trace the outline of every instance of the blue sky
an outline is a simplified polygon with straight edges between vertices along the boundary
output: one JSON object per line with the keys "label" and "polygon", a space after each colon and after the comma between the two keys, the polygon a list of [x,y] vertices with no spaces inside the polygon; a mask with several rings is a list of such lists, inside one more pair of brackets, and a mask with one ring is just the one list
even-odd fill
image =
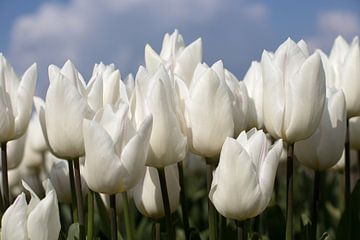
{"label": "blue sky", "polygon": [[303,38],[314,48],[321,48],[328,52],[335,37],[340,34],[350,41],[356,35],[360,35],[360,0],[320,0],[316,1],[306,0],[299,1],[291,0],[256,1],[250,0],[129,0],[55,0],[51,1],[37,0],[0,0],[0,50],[11,62],[20,74],[34,61],[38,62],[39,76],[37,95],[44,97],[48,85],[47,68],[49,64],[61,65],[68,59],[72,60],[85,78],[89,78],[95,62],[114,63],[120,70],[123,76],[129,73],[136,73],[139,65],[143,63],[144,46],[148,43],[159,52],[164,33],[171,32],[176,28],[181,32],[187,44],[202,36],[204,49],[204,61],[209,65],[222,58],[226,67],[241,80],[252,60],[259,60],[263,49],[273,50],[288,37],[298,40]]}

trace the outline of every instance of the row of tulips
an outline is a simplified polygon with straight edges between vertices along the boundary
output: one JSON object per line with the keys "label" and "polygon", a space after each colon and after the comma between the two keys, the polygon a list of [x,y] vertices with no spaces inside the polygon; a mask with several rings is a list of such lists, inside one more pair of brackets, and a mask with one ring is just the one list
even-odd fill
{"label": "row of tulips", "polygon": [[[108,207],[111,224],[111,239],[118,239],[117,209],[124,208],[126,239],[134,239],[134,229],[128,209],[129,201],[133,201],[141,214],[153,219],[165,218],[167,239],[176,239],[172,216],[181,201],[182,223],[186,239],[191,238],[184,183],[184,162],[191,162],[195,154],[202,157],[207,166],[207,175],[209,239],[218,239],[221,235],[218,226],[218,213],[223,217],[237,221],[238,239],[248,237],[242,222],[259,215],[265,210],[271,200],[278,166],[281,159],[287,159],[286,216],[286,239],[293,239],[293,196],[293,158],[314,171],[317,180],[321,171],[331,168],[345,155],[345,190],[346,208],[350,210],[350,146],[360,149],[360,84],[360,45],[357,37],[349,44],[341,37],[336,38],[329,57],[319,49],[311,53],[305,41],[295,42],[289,38],[274,52],[264,51],[260,62],[254,61],[241,82],[219,61],[210,66],[202,62],[202,40],[198,39],[186,46],[182,36],[176,31],[165,35],[160,55],[149,46],[145,46],[145,66],[140,66],[135,78],[131,75],[123,79],[114,65],[96,64],[89,82],[85,80],[70,60],[61,68],[50,64],[48,71],[50,83],[45,101],[34,95],[37,77],[36,64],[32,65],[20,79],[4,56],[0,54],[0,129],[2,180],[2,206],[1,239],[58,239],[61,230],[58,202],[71,205],[72,221],[78,224],[79,239],[94,239],[94,202],[99,192]],[[311,237],[316,240],[316,209],[312,217],[315,221]],[[159,221],[155,221],[156,237],[160,237]],[[23,191],[30,192],[31,198],[28,205]],[[31,117],[33,100],[37,112]],[[315,182],[315,187],[319,187],[319,180]]]}

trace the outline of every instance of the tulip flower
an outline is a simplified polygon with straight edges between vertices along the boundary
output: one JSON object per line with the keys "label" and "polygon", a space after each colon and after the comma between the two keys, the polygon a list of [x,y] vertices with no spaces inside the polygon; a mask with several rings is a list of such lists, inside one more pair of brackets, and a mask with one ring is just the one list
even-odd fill
{"label": "tulip flower", "polygon": [[[60,203],[64,203],[71,204],[72,200],[70,184],[69,177],[69,168],[66,162],[62,160],[59,161],[61,162],[58,162],[53,165],[51,170],[49,174],[49,178],[57,194],[58,200]],[[84,170],[81,168],[82,196],[85,197],[88,191],[86,180],[83,176]]]}
{"label": "tulip flower", "polygon": [[35,63],[27,69],[20,80],[12,67],[4,56],[0,52],[0,96],[1,112],[0,137],[0,142],[3,143],[18,138],[24,134],[27,128],[31,116],[32,108],[32,100],[35,90],[37,75],[37,67]]}
{"label": "tulip flower", "polygon": [[308,57],[304,51],[294,42],[289,37],[277,50],[273,56],[266,51],[263,52],[261,63],[264,86],[264,97],[263,102],[264,124],[269,133],[275,138],[280,138],[289,143],[293,143],[297,141],[305,139],[312,135],[316,129],[321,119],[325,101],[325,75],[319,53],[315,53]]}
{"label": "tulip flower", "polygon": [[295,143],[294,153],[298,160],[306,166],[312,169],[321,171],[329,168],[336,164],[342,154],[345,141],[346,127],[346,107],[344,94],[341,90],[327,89],[327,97],[324,109],[320,123],[317,129],[313,135],[306,139]]}
{"label": "tulip flower", "polygon": [[184,41],[182,35],[181,36],[176,29],[172,35],[165,34],[160,55],[157,54],[150,46],[151,45],[146,45],[145,50],[145,62],[146,68],[152,75],[156,72],[160,65],[163,65],[186,83],[187,86],[190,86],[196,66],[202,61],[202,42],[201,38],[197,39],[189,45],[185,47]]}
{"label": "tulip flower", "polygon": [[262,130],[257,130],[254,128],[247,133],[244,131],[239,135],[237,139],[227,138],[222,148],[220,158],[219,164],[214,172],[214,176],[209,195],[210,199],[219,213],[228,218],[239,220],[243,220],[254,217],[262,212],[266,207],[271,199],[275,177],[283,145],[282,140],[278,140],[273,146]]}
{"label": "tulip flower", "polygon": [[256,127],[260,129],[264,127],[263,112],[263,83],[262,72],[260,63],[253,61],[244,78],[243,81],[246,86],[249,97],[249,106],[250,110],[249,123],[249,127]]}
{"label": "tulip flower", "polygon": [[127,89],[124,83],[121,79],[120,71],[115,69],[114,64],[107,65],[101,64],[95,64],[92,77],[89,82],[87,87],[88,95],[87,100],[91,108],[95,112],[101,108],[108,104],[115,106],[118,105],[121,101],[129,103],[129,98],[128,94]]}
{"label": "tulip flower", "polygon": [[150,140],[150,147],[148,156],[146,161],[146,165],[158,168],[162,168],[168,165],[184,160],[187,149],[187,139],[185,135],[182,131],[182,127],[179,118],[179,107],[174,96],[176,93],[169,75],[164,67],[161,65],[155,74],[148,73],[146,69],[140,68],[136,77],[136,85],[134,94],[131,105],[133,116],[138,127],[150,112],[153,116],[153,125]]}
{"label": "tulip flower", "polygon": [[[97,192],[112,194],[123,192],[135,186],[141,177],[141,173],[146,159],[149,146],[149,142],[152,126],[152,117],[148,116],[136,131],[128,117],[128,104],[121,104],[119,109],[114,109],[109,105],[97,112],[93,120],[84,120],[83,127],[86,155],[85,166],[86,178],[89,188]],[[101,178],[97,177],[100,173]]]}
{"label": "tulip flower", "polygon": [[46,101],[44,104],[40,98],[34,98],[35,103],[43,132],[50,149],[57,157],[65,159],[73,159],[85,155],[82,128],[82,120],[85,118],[91,118],[93,113],[88,104],[86,99],[85,84],[82,77],[75,68],[71,61],[67,61],[64,65],[62,69],[58,69],[55,65],[49,65],[49,74],[50,84],[46,96]]}
{"label": "tulip flower", "polygon": [[31,199],[29,204],[27,204],[25,194],[23,193],[18,196],[14,202],[5,212],[2,219],[1,239],[6,240],[14,240],[12,239],[23,240],[33,239],[42,240],[57,240],[59,236],[61,226],[60,221],[56,192],[51,188],[51,184],[45,182],[46,187],[47,189],[45,198],[40,200],[40,199],[25,182],[23,185],[31,194]]}
{"label": "tulip flower", "polygon": [[189,132],[188,137],[190,149],[193,152],[209,159],[218,156],[226,137],[232,137],[234,133],[233,102],[232,100],[233,96],[229,88],[226,83],[224,75],[219,68],[223,70],[221,61],[219,61],[210,68],[204,64],[199,64],[195,71],[193,80],[188,92],[188,96],[185,101],[186,107],[187,127]]}
{"label": "tulip flower", "polygon": [[[146,172],[141,181],[140,180],[133,190],[133,198],[136,206],[139,211],[144,215],[148,217],[157,219],[165,216],[164,205],[163,207],[162,193],[159,178],[156,169],[152,167],[146,167]],[[178,172],[176,164],[165,166],[165,171],[168,194],[171,212],[175,212],[179,204],[180,190],[179,179]]]}

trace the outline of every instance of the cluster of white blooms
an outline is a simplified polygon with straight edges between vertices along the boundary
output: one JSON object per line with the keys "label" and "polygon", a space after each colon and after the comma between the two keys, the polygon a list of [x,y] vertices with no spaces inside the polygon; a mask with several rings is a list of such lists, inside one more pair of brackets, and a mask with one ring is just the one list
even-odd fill
{"label": "cluster of white blooms", "polygon": [[[72,203],[69,175],[69,162],[79,158],[83,198],[89,190],[110,195],[128,191],[140,212],[148,217],[159,218],[165,216],[159,178],[155,169],[165,169],[171,211],[175,212],[179,204],[180,189],[177,164],[187,159],[190,153],[201,156],[210,165],[214,166],[213,178],[209,198],[219,213],[228,218],[241,220],[253,217],[261,213],[270,201],[277,169],[285,144],[294,145],[294,153],[297,159],[306,166],[316,170],[324,170],[332,167],[338,162],[344,149],[347,121],[350,117],[350,134],[351,146],[360,150],[360,120],[355,116],[360,116],[360,46],[357,36],[349,45],[341,36],[336,39],[329,57],[319,50],[311,54],[304,40],[297,43],[289,38],[274,52],[264,51],[260,62],[253,62],[243,80],[239,81],[219,60],[210,66],[203,62],[202,40],[198,39],[186,46],[184,42],[183,38],[177,31],[165,35],[160,53],[156,53],[148,44],[145,48],[145,66],[140,66],[136,75],[123,78],[114,65],[96,64],[91,79],[87,82],[69,59],[62,68],[50,64],[48,71],[50,84],[44,100],[34,96],[36,112],[31,119],[32,105],[37,76],[36,64],[32,65],[23,75],[20,81],[8,61],[0,53],[0,146],[7,146],[10,192],[14,197],[26,188],[33,195],[28,206],[23,193],[19,195],[3,215],[1,239],[58,239],[60,226],[57,202]],[[42,201],[36,196],[45,193],[41,181],[44,181],[46,196]]]}

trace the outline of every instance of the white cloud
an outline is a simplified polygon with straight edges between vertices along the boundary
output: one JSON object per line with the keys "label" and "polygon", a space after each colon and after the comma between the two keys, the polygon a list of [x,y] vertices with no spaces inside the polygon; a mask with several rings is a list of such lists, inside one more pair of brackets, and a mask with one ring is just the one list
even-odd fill
{"label": "white cloud", "polygon": [[350,10],[330,10],[328,11],[324,11],[319,13],[317,19],[316,27],[317,31],[315,35],[310,37],[307,39],[310,45],[314,48],[319,48],[323,49],[327,51],[331,48],[333,42],[337,35],[341,35],[349,40],[350,40],[355,36],[360,34],[360,16],[356,13]]}
{"label": "white cloud", "polygon": [[[49,2],[42,4],[37,11],[29,15],[18,18],[14,24],[11,32],[10,47],[8,56],[17,69],[24,69],[36,60],[40,69],[40,77],[37,92],[41,97],[45,94],[48,83],[46,71],[49,64],[61,65],[68,59],[72,60],[85,77],[89,77],[93,64],[102,60],[106,63],[115,62],[119,69],[133,72],[137,70],[138,64],[143,62],[143,55],[144,47],[147,41],[160,45],[164,33],[179,28],[190,29],[196,25],[198,29],[193,31],[202,31],[202,27],[213,29],[212,23],[223,29],[220,21],[230,12],[236,16],[232,22],[236,23],[238,29],[247,29],[250,21],[261,25],[261,20],[265,19],[268,13],[268,9],[264,4],[250,2],[246,0],[239,1],[235,0],[154,0],[150,1],[146,0],[71,0],[67,3]],[[210,35],[216,37],[218,43],[224,41],[215,32]],[[195,40],[200,34],[191,39],[185,36],[185,41]],[[226,53],[222,52],[217,54],[223,57]],[[236,14],[236,8],[240,10]]]}

